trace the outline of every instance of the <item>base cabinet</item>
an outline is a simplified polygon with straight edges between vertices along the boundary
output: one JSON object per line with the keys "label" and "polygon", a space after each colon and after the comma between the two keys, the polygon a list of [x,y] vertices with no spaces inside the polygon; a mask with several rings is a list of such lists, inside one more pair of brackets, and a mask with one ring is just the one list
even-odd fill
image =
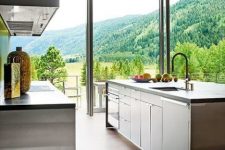
{"label": "base cabinet", "polygon": [[186,103],[183,103],[168,99],[164,98],[163,105],[163,150],[190,150],[190,145],[189,141],[190,135],[190,112],[189,108]]}
{"label": "base cabinet", "polygon": [[130,121],[127,120],[121,117],[120,120],[119,130],[121,134],[122,134],[129,139],[130,139],[130,132],[131,134],[130,125]]}
{"label": "base cabinet", "polygon": [[140,116],[141,118],[141,101],[134,98],[131,98],[131,141],[137,145],[137,146],[141,146],[141,120]]}
{"label": "base cabinet", "polygon": [[20,110],[0,111],[0,150],[56,150],[60,149],[67,150],[75,150],[75,119],[75,108],[63,108],[59,109],[42,109],[24,110]]}
{"label": "base cabinet", "polygon": [[151,146],[151,105],[149,103],[141,102],[141,146],[143,149],[144,150],[150,150]]}
{"label": "base cabinet", "polygon": [[186,103],[182,103],[178,101],[174,100],[167,99],[153,94],[139,91],[135,89],[129,89],[128,86],[120,89],[119,108],[119,132],[127,138],[132,142],[143,150],[190,150],[190,111],[189,107]]}
{"label": "base cabinet", "polygon": [[131,111],[130,100],[128,96],[122,96],[124,97],[120,99],[119,106],[119,130],[123,135],[129,139],[130,139],[131,133]]}
{"label": "base cabinet", "polygon": [[162,139],[163,133],[163,120],[162,116],[163,118],[162,110],[163,112],[162,108],[154,105],[151,108],[151,150],[162,150],[162,145],[163,137]]}
{"label": "base cabinet", "polygon": [[144,150],[162,150],[162,108],[145,102],[141,102],[141,146],[143,149]]}

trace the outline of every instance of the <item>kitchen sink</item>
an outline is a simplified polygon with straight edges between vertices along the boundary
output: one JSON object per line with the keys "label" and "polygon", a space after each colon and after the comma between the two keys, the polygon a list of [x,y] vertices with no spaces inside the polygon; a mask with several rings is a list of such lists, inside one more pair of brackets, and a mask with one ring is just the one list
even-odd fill
{"label": "kitchen sink", "polygon": [[173,87],[149,87],[152,89],[163,91],[176,91],[181,90],[181,88]]}

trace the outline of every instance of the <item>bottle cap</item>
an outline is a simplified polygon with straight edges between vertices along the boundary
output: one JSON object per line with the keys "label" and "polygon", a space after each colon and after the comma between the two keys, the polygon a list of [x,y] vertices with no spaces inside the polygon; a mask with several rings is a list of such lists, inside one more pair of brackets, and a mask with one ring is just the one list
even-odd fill
{"label": "bottle cap", "polygon": [[16,51],[22,51],[22,47],[16,47]]}

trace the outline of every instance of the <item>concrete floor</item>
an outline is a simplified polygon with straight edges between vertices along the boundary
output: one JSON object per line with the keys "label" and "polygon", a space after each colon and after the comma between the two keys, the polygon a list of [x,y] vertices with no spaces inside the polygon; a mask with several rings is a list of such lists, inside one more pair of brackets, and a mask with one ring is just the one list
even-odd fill
{"label": "concrete floor", "polygon": [[139,149],[126,139],[119,134],[116,130],[110,129],[106,129],[105,124],[105,113],[95,113],[93,118],[86,115],[85,110],[78,109],[77,112],[76,117],[77,115],[76,122],[76,145],[77,149],[75,150],[139,150]]}

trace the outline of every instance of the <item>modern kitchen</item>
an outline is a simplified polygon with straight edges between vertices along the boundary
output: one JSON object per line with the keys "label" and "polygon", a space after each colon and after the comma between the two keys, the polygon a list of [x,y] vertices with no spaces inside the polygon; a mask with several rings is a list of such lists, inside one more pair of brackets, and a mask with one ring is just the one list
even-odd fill
{"label": "modern kitchen", "polygon": [[[85,110],[78,108],[77,103],[68,97],[49,81],[31,81],[30,61],[21,47],[17,47],[15,52],[11,52],[10,43],[11,38],[16,36],[41,37],[52,19],[60,8],[60,0],[1,0],[0,5],[0,150],[86,150],[90,149],[97,150],[163,150],[225,150],[225,83],[222,77],[225,73],[224,66],[217,64],[215,68],[220,68],[216,75],[216,81],[209,80],[207,69],[225,59],[225,44],[219,42],[211,46],[213,51],[218,44],[220,52],[218,61],[207,63],[209,59],[203,58],[208,56],[202,47],[198,49],[204,52],[201,58],[194,59],[190,56],[188,44],[184,46],[180,43],[176,44],[184,49],[183,51],[169,50],[172,42],[171,27],[170,21],[174,18],[170,17],[170,0],[158,0],[159,4],[158,25],[159,33],[157,63],[157,74],[144,72],[130,75],[126,78],[109,79],[103,83],[105,89],[101,89],[100,103],[106,106],[99,112],[95,113],[94,106],[97,99],[93,90],[94,86],[94,63],[93,50],[95,46],[93,42],[94,31],[93,18],[93,0],[87,0],[86,29],[86,89]],[[204,63],[208,65],[201,68],[202,72],[197,75],[193,70],[196,64],[198,71]],[[201,23],[193,25],[184,31],[186,32],[196,29]],[[193,4],[196,0],[180,0]],[[153,32],[152,25],[148,32]],[[200,54],[193,49],[195,55]],[[221,28],[225,31],[225,24]],[[182,15],[175,16],[180,19]],[[199,48],[190,44],[193,48]],[[179,4],[177,8],[183,6]]]}
{"label": "modern kitchen", "polygon": [[[32,81],[31,84],[30,63],[29,58],[27,58],[27,54],[20,48],[16,48],[21,54],[17,54],[11,53],[9,56],[9,46],[10,36],[24,35],[29,36],[36,36],[41,35],[52,17],[59,6],[59,1],[55,1],[41,1],[37,2],[33,1],[1,1],[0,7],[1,21],[1,80],[1,84],[0,88],[1,92],[0,111],[0,149],[6,149],[10,150],[15,149],[40,149],[44,150],[57,149],[75,149],[75,110],[76,106],[74,102],[70,100],[61,92],[48,82],[44,81]],[[46,19],[39,19],[40,12],[47,13],[51,16]],[[22,13],[10,13],[12,9],[19,9],[23,9]],[[12,62],[10,62],[10,58],[13,58]],[[21,69],[16,69],[18,65]],[[10,19],[14,17],[14,21]]]}

